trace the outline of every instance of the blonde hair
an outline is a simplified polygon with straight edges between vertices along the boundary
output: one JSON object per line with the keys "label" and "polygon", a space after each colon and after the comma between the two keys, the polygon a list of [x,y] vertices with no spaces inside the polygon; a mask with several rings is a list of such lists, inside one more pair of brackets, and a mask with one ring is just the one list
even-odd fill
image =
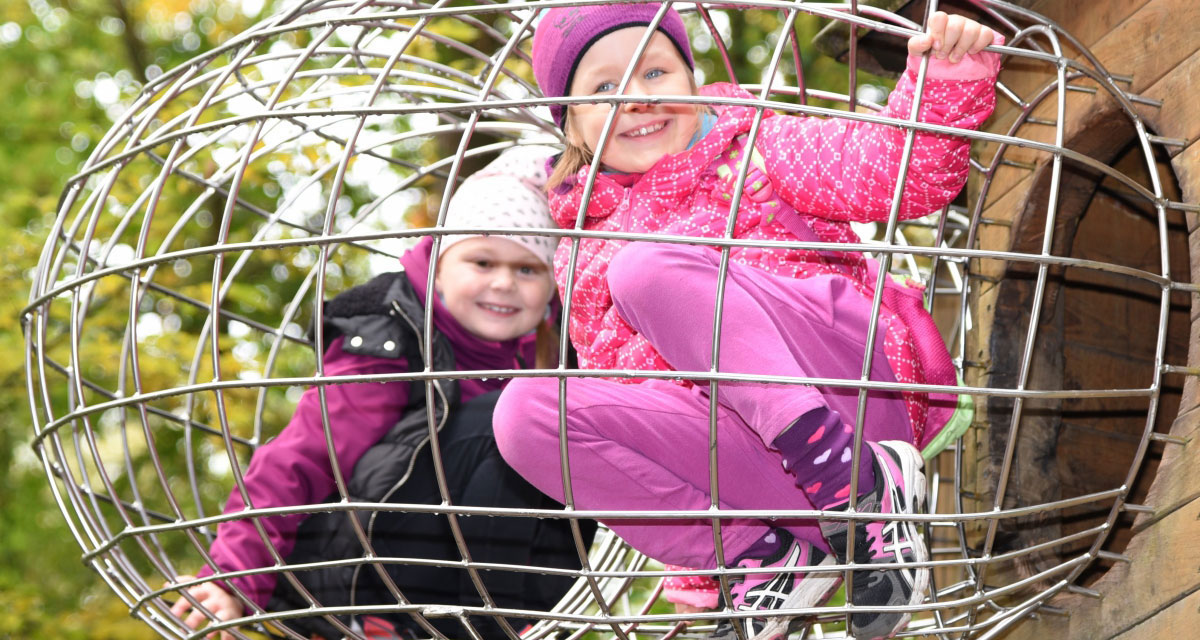
{"label": "blonde hair", "polygon": [[[571,140],[571,136],[567,135],[564,150],[555,163],[553,171],[547,179],[546,188],[548,192],[555,189],[565,180],[576,173],[582,167],[589,165],[593,159],[592,151],[583,146],[574,144]],[[572,113],[569,107],[564,120],[564,134],[572,125]]]}

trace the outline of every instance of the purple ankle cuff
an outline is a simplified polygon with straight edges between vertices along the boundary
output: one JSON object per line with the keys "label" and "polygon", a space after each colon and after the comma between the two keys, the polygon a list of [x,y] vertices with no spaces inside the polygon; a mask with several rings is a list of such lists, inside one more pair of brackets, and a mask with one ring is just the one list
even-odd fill
{"label": "purple ankle cuff", "polygon": [[842,421],[838,412],[825,407],[818,407],[803,414],[781,433],[772,443],[772,447],[779,451],[784,459],[790,463],[802,456],[805,451],[811,447],[809,441],[820,428],[824,426],[823,436],[840,433]]}

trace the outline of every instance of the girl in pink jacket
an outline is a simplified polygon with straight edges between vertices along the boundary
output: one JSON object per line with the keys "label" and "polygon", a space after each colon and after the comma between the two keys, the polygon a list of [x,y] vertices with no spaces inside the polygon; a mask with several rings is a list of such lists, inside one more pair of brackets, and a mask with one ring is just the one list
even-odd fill
{"label": "girl in pink jacket", "polygon": [[[897,609],[922,602],[929,581],[928,553],[915,522],[890,517],[921,511],[925,490],[921,453],[953,412],[954,396],[879,389],[867,391],[865,419],[856,425],[860,391],[836,381],[858,381],[868,357],[872,382],[954,385],[954,367],[916,291],[888,284],[871,354],[866,354],[876,273],[858,252],[814,251],[788,245],[793,241],[859,242],[848,222],[888,220],[907,132],[897,125],[764,113],[753,147],[747,142],[759,109],[721,100],[751,97],[734,84],[695,88],[687,31],[674,9],[655,24],[658,4],[608,4],[550,9],[542,18],[533,41],[534,73],[545,96],[596,99],[550,108],[568,143],[550,178],[551,210],[560,226],[591,231],[735,239],[724,277],[719,246],[633,241],[604,236],[580,239],[573,273],[567,270],[576,241],[563,239],[555,258],[556,280],[570,298],[569,332],[583,367],[610,371],[624,379],[574,378],[566,381],[566,437],[575,508],[593,510],[653,511],[710,509],[710,411],[716,415],[719,505],[724,509],[848,511],[851,496],[854,430],[862,430],[855,512],[881,514],[880,520],[724,519],[721,540],[727,566],[762,570],[731,575],[731,615],[750,638],[774,638],[786,633],[792,618],[772,611],[816,606],[837,586],[842,572],[793,570],[845,562],[868,567],[853,572],[851,631],[856,638],[888,637],[904,626],[910,614]],[[900,120],[910,116],[921,55],[931,52],[918,118],[923,123],[974,129],[991,114],[1000,56],[982,49],[1000,40],[991,30],[965,18],[938,13],[925,33],[909,40],[909,65],[882,114]],[[551,497],[563,498],[557,379],[522,378],[509,385],[496,408],[497,445],[509,464]],[[962,188],[968,171],[968,142],[959,136],[917,132],[900,198],[899,217],[914,218],[945,207]],[[606,523],[636,548],[665,563],[708,569],[717,567],[711,519],[612,519]],[[718,373],[777,377],[778,383],[721,382],[713,399],[706,384],[629,377],[634,371],[712,371],[714,316],[721,313]],[[611,109],[618,110],[600,155],[602,168],[590,190],[586,178]],[[668,100],[671,95],[715,97],[713,107]],[[746,154],[752,156],[740,201],[734,185]],[[633,60],[649,24],[656,27],[639,59]],[[630,66],[632,72],[622,98],[611,100]],[[723,276],[725,289],[720,312],[715,298]]]}

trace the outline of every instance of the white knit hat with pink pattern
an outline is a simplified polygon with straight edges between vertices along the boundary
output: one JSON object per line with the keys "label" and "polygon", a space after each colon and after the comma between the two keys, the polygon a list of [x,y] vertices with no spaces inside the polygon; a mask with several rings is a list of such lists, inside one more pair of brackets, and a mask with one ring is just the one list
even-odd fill
{"label": "white knit hat with pink pattern", "polygon": [[[518,146],[503,153],[478,172],[467,178],[455,191],[448,207],[444,228],[493,229],[499,228],[534,229],[558,228],[551,216],[545,191],[547,158],[556,152],[551,148],[542,146]],[[522,245],[550,268],[558,242],[558,238],[535,235],[497,235]],[[452,245],[467,239],[487,234],[444,235],[440,247],[440,254],[444,254]]]}

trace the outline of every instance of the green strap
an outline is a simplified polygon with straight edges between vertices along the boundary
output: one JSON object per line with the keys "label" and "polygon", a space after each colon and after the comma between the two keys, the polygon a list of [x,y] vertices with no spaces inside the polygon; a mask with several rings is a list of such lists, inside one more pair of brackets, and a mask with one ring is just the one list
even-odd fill
{"label": "green strap", "polygon": [[[949,445],[960,438],[966,431],[973,421],[975,410],[973,397],[967,394],[959,394],[956,408],[950,419],[939,433],[922,451],[922,457],[928,460],[945,450]],[[964,384],[960,375],[958,381],[959,385]]]}

